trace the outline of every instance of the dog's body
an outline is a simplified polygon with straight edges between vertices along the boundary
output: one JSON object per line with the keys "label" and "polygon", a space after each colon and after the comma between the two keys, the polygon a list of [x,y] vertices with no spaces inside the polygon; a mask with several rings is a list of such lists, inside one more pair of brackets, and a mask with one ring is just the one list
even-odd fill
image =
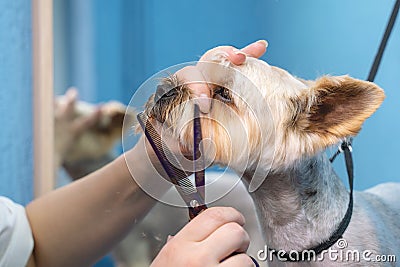
{"label": "dog's body", "polygon": [[[302,251],[317,245],[329,239],[344,217],[349,203],[349,193],[332,168],[331,163],[321,151],[347,137],[357,135],[365,119],[372,115],[384,99],[384,92],[375,84],[354,79],[347,76],[335,77],[326,76],[314,81],[305,81],[294,77],[287,72],[257,59],[250,58],[241,66],[232,66],[224,53],[217,49],[213,50],[213,62],[198,65],[206,79],[219,86],[210,91],[209,97],[213,98],[210,112],[202,117],[203,137],[215,141],[213,162],[231,167],[249,184],[262,226],[267,245],[270,249],[290,251]],[[268,266],[364,266],[373,264],[393,266],[393,262],[373,262],[380,255],[400,255],[400,184],[392,183],[378,186],[364,192],[355,193],[352,219],[343,237],[347,245],[341,248],[336,244],[330,248],[338,250],[337,259],[332,259],[329,254],[319,255],[324,261],[298,262],[294,263],[280,262],[275,256]],[[193,115],[193,96],[188,85],[168,79],[162,85],[176,90],[165,97],[150,98],[146,111],[150,118],[163,122],[173,136],[179,140],[182,147],[193,149],[192,124],[187,123]],[[354,250],[357,255],[351,258]]]}

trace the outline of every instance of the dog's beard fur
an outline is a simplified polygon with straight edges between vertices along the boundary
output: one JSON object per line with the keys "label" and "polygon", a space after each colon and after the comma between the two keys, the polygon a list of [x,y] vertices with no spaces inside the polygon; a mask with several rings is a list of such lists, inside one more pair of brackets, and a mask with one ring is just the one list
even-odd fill
{"label": "dog's beard fur", "polygon": [[[354,79],[347,76],[333,77],[325,76],[315,81],[307,81],[296,78],[284,70],[270,65],[260,60],[250,58],[241,66],[232,66],[222,53],[215,51],[215,63],[212,68],[205,68],[205,77],[212,77],[212,82],[230,90],[231,102],[221,101],[215,90],[211,94],[213,98],[210,112],[202,117],[203,138],[212,140],[215,154],[214,162],[222,165],[226,165],[239,172],[255,170],[257,163],[269,170],[277,170],[290,167],[303,157],[312,155],[329,146],[337,143],[346,137],[356,135],[359,131],[364,120],[374,113],[384,99],[384,92],[375,84]],[[193,97],[188,87],[174,77],[165,79],[160,85],[178,91],[174,97],[166,99],[160,98],[157,103],[154,96],[150,98],[146,111],[151,118],[165,123],[174,138],[178,139],[182,147],[193,150],[193,131],[191,122],[193,118]],[[216,78],[217,75],[224,78]]]}

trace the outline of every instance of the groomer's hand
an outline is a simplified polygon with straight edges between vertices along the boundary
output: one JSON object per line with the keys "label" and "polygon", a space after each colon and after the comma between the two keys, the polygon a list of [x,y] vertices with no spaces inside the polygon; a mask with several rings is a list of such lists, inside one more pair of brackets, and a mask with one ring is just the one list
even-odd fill
{"label": "groomer's hand", "polygon": [[216,49],[226,52],[230,61],[231,62],[236,65],[240,65],[244,63],[246,59],[246,56],[257,58],[261,57],[266,51],[268,44],[265,40],[259,40],[241,49],[240,50],[234,47],[230,46],[220,46],[215,48],[208,51],[201,57],[199,61],[209,61],[211,60],[210,56],[212,51]]}
{"label": "groomer's hand", "polygon": [[[190,66],[183,68],[176,73],[176,74],[180,81],[191,83],[189,87],[192,91],[193,94],[197,99],[200,109],[204,113],[208,113],[210,108],[210,104],[211,92],[213,85],[209,83],[203,75],[202,71],[198,65],[196,66]],[[258,58],[262,56],[266,51],[268,44],[265,40],[260,40],[255,42],[248,45],[240,50],[234,47],[230,46],[222,46],[214,48],[208,51],[200,58],[200,62],[208,61],[212,61],[212,54],[217,50],[226,53],[228,60],[235,65],[239,65],[243,64],[246,60],[246,56]]]}
{"label": "groomer's hand", "polygon": [[[243,216],[235,209],[228,207],[215,207],[207,209],[190,222],[177,234],[167,242],[151,265],[151,267],[212,267],[216,266],[223,267],[236,267],[255,266],[250,257],[244,254],[249,246],[249,236],[243,228],[245,221]],[[235,251],[238,254],[231,256]]]}

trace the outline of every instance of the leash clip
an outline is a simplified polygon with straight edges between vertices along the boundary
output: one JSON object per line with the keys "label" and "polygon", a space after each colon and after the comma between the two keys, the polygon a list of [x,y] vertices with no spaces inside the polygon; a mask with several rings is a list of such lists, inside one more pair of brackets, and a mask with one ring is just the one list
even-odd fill
{"label": "leash clip", "polygon": [[338,149],[339,153],[343,153],[345,148],[348,148],[350,152],[353,152],[352,145],[352,138],[348,138],[348,139],[346,138],[338,147]]}
{"label": "leash clip", "polygon": [[345,139],[338,147],[338,149],[333,156],[329,159],[331,163],[332,162],[333,162],[338,155],[345,152],[343,151],[346,149],[348,149],[351,154],[353,152],[352,143],[353,138],[351,137],[349,138],[345,138]]}

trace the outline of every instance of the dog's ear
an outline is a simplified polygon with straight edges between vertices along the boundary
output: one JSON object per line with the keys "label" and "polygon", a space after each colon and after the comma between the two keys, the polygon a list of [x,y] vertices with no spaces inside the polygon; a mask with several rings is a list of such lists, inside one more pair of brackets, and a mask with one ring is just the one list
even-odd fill
{"label": "dog's ear", "polygon": [[313,144],[319,148],[324,148],[334,144],[346,137],[355,135],[359,132],[364,121],[374,113],[381,104],[385,96],[383,90],[374,83],[359,80],[346,76],[333,77],[329,76],[325,76],[315,81],[312,87],[303,94],[297,101],[299,114],[295,115],[295,122],[294,123],[303,134],[316,136],[318,140],[313,139],[319,144]]}

